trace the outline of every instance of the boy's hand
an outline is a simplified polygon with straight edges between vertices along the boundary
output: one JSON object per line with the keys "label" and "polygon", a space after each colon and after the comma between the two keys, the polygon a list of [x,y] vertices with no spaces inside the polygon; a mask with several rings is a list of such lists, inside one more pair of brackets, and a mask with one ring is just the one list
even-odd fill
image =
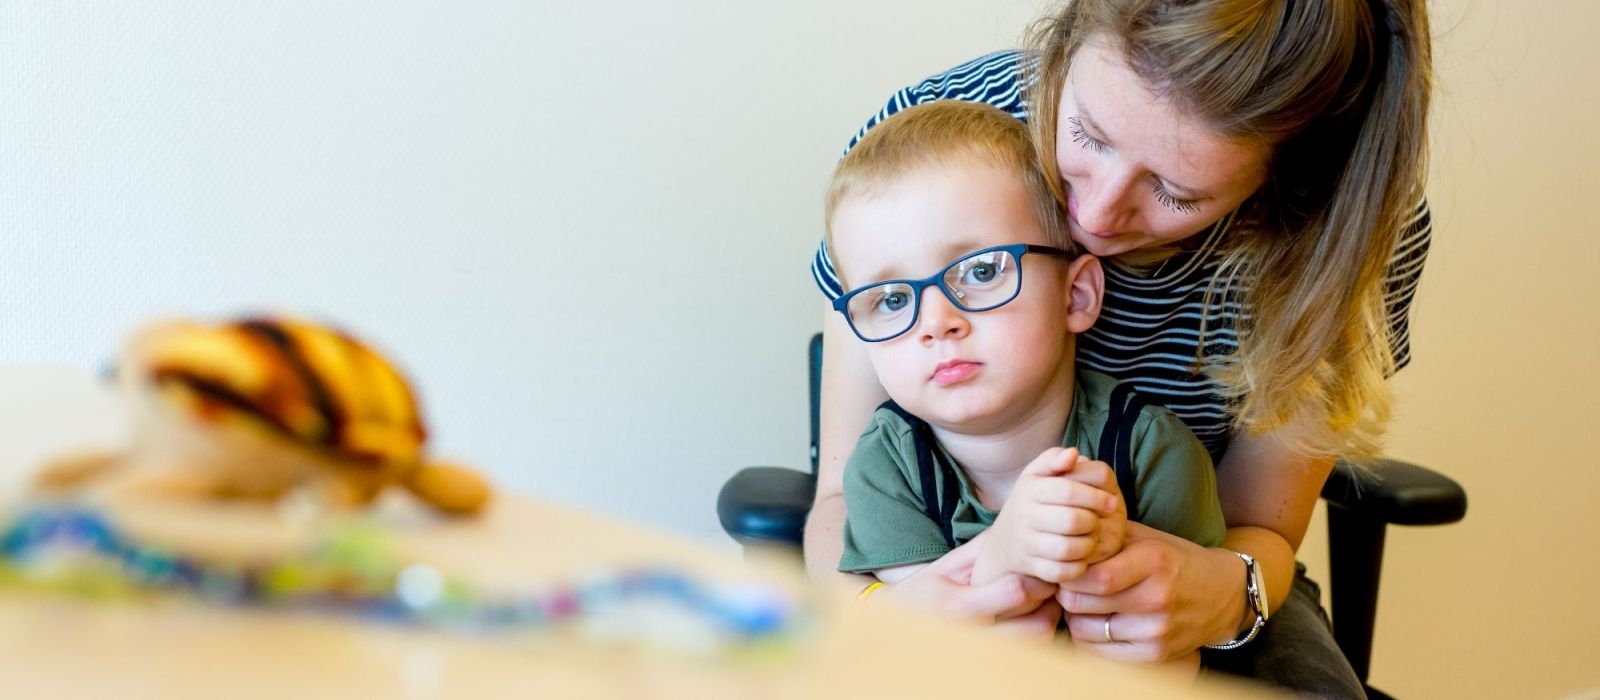
{"label": "boy's hand", "polygon": [[1108,557],[1120,548],[1125,519],[1121,499],[1116,490],[1115,477],[1104,463],[1080,459],[1076,448],[1050,448],[1028,465],[1019,477],[994,525],[989,530],[992,534],[974,569],[975,580],[1003,572],[1025,574],[1053,584],[1080,576],[1089,564]]}
{"label": "boy's hand", "polygon": [[1114,470],[1105,462],[1080,458],[1072,470],[1065,477],[1114,495],[1116,502],[1115,512],[1101,512],[1098,527],[1093,536],[1095,540],[1095,550],[1084,560],[1089,565],[1108,559],[1121,551],[1124,545],[1127,531],[1127,513],[1125,501],[1120,491]]}

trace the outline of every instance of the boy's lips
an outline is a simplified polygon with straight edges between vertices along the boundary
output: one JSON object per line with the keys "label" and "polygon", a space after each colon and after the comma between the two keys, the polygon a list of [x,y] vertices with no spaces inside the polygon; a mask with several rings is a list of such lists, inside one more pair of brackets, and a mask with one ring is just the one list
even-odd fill
{"label": "boy's lips", "polygon": [[948,386],[968,380],[977,374],[983,365],[981,363],[957,359],[943,361],[936,367],[930,378],[931,383],[941,386]]}

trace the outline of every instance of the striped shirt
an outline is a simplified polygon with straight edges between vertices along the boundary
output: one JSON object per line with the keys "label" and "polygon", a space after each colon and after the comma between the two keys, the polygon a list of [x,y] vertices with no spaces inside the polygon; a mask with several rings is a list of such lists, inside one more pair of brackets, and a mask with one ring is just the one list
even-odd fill
{"label": "striped shirt", "polygon": [[[1219,244],[1228,233],[1220,221],[1194,250],[1180,254],[1141,274],[1113,264],[1105,266],[1105,293],[1101,315],[1093,327],[1077,339],[1078,363],[1133,385],[1137,391],[1172,410],[1196,433],[1216,461],[1221,459],[1232,433],[1232,417],[1217,382],[1194,368],[1202,338],[1201,321],[1209,309],[1211,319],[1206,323],[1204,355],[1215,359],[1237,351],[1236,325],[1241,312],[1237,293],[1225,301],[1218,294],[1207,310],[1206,289],[1222,263]],[[988,103],[1026,121],[1028,115],[1022,92],[1021,68],[1033,55],[1018,51],[1004,51],[986,55],[896,92],[850,141],[847,151],[873,126],[903,109],[931,101],[951,99]],[[1429,248],[1432,221],[1425,201],[1418,206],[1389,263],[1385,284],[1392,347],[1397,369],[1410,361],[1408,314]],[[813,258],[812,273],[821,290],[831,299],[844,293],[824,243]]]}

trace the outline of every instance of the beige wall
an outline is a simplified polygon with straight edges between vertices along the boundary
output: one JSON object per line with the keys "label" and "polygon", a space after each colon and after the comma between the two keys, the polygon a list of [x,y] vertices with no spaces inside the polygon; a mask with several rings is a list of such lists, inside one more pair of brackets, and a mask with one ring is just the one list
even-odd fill
{"label": "beige wall", "polygon": [[[1391,441],[1391,454],[1443,470],[1458,479],[1470,493],[1468,518],[1443,529],[1398,529],[1390,534],[1372,675],[1379,686],[1405,697],[1554,697],[1600,687],[1600,588],[1600,522],[1593,513],[1600,498],[1600,458],[1591,442],[1600,423],[1600,374],[1600,238],[1594,231],[1600,184],[1600,57],[1592,32],[1600,23],[1600,4],[1585,0],[1526,2],[1447,0],[1432,3],[1438,89],[1431,193],[1435,214],[1435,243],[1413,314],[1413,364],[1396,379],[1402,410]],[[1317,561],[1324,541],[1309,544]]]}
{"label": "beige wall", "polygon": [[[0,359],[96,366],[126,328],[152,313],[215,313],[262,306],[305,310],[343,320],[395,350],[423,388],[441,447],[484,464],[507,487],[696,535],[725,547],[711,515],[716,486],[741,463],[803,464],[801,345],[821,310],[803,267],[816,238],[819,191],[838,147],[893,88],[1016,38],[1037,3],[969,0],[781,3],[445,3],[417,2],[126,4],[3,3],[0,15],[0,287]],[[1443,0],[1433,3],[1439,81],[1433,194],[1437,235],[1412,322],[1415,363],[1396,380],[1402,401],[1391,453],[1452,473],[1471,491],[1469,519],[1451,528],[1392,532],[1373,672],[1380,686],[1409,697],[1549,697],[1600,686],[1599,526],[1589,512],[1600,499],[1600,462],[1581,440],[1596,433],[1600,336],[1600,237],[1589,231],[1600,201],[1600,51],[1593,48],[1600,4],[1586,0]],[[1322,562],[1320,534],[1307,544],[1306,558]]]}

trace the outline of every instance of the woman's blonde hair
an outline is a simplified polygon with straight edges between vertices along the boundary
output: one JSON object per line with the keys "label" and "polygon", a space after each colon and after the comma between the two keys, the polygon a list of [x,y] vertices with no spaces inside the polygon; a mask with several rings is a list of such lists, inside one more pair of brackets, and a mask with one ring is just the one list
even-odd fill
{"label": "woman's blonde hair", "polygon": [[[869,195],[918,170],[936,167],[993,167],[1012,172],[1026,184],[1041,230],[1050,244],[1070,250],[1076,249],[1066,231],[1066,213],[1042,168],[1027,127],[1009,114],[988,104],[948,100],[922,104],[902,110],[871,129],[836,166],[825,200],[825,236],[832,251],[832,218],[837,207],[846,196]],[[847,262],[834,255],[833,262],[842,279]]]}
{"label": "woman's blonde hair", "polygon": [[1207,326],[1220,301],[1243,301],[1248,312],[1240,315],[1237,354],[1218,358],[1197,350],[1197,364],[1220,382],[1233,407],[1236,427],[1257,433],[1288,428],[1289,443],[1304,451],[1360,459],[1375,455],[1393,403],[1385,380],[1395,369],[1384,291],[1386,267],[1419,201],[1425,169],[1426,119],[1431,89],[1429,32],[1423,0],[1074,0],[1033,27],[1029,41],[1039,55],[1028,84],[1035,142],[1057,197],[1063,197],[1054,154],[1062,89],[1072,54],[1092,36],[1108,39],[1152,92],[1225,137],[1257,138],[1273,146],[1266,183],[1231,216],[1221,241],[1223,261],[1207,294]]}

